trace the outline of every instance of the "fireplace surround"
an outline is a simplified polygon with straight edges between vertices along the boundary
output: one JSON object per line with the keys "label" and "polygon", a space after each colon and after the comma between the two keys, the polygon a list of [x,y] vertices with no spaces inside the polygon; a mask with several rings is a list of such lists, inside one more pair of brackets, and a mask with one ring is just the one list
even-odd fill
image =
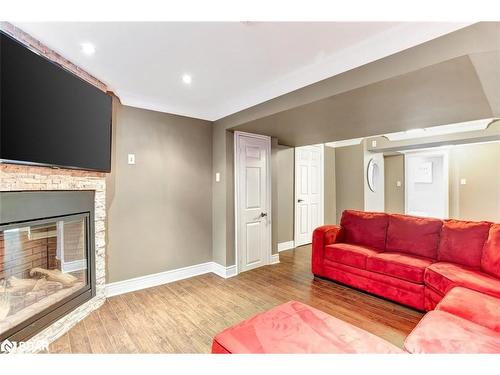
{"label": "fireplace surround", "polygon": [[28,339],[96,295],[95,275],[94,218],[94,191],[13,191],[0,193],[0,340],[21,341]]}
{"label": "fireplace surround", "polygon": [[[45,167],[16,165],[0,163],[0,192],[17,192],[34,191],[38,192],[49,191],[57,192],[62,191],[90,191],[94,193],[94,219],[93,226],[94,230],[95,284],[95,296],[43,329],[27,341],[32,343],[41,342],[52,342],[64,334],[76,324],[105,302],[105,285],[106,263],[105,258],[106,232],[106,174],[102,173],[76,170],[56,169]],[[34,346],[25,345],[22,350],[19,349],[15,352],[36,352],[36,349],[30,349]]]}

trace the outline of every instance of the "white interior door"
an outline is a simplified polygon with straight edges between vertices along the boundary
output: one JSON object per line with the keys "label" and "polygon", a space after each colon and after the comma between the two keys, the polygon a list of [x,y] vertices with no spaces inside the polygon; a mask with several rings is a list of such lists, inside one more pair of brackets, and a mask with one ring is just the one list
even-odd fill
{"label": "white interior door", "polygon": [[323,225],[324,221],[324,199],[323,195],[324,187],[323,181],[324,177],[324,145],[318,145],[299,147],[295,148],[295,234],[294,238],[295,246],[300,246],[312,242],[312,232],[317,227]]}
{"label": "white interior door", "polygon": [[269,137],[239,132],[235,132],[235,153],[236,209],[236,255],[238,272],[246,271],[270,263],[271,253],[271,215],[270,208],[271,190],[270,159],[271,141]]}
{"label": "white interior door", "polygon": [[448,218],[449,213],[448,156],[447,151],[440,151],[432,152],[427,151],[425,152],[405,153],[405,214],[428,217],[434,217],[442,219]]}

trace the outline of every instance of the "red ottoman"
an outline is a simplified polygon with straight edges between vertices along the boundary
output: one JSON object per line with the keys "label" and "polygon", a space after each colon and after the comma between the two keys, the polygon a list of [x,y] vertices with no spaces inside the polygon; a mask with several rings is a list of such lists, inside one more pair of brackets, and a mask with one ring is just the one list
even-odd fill
{"label": "red ottoman", "polygon": [[388,353],[402,353],[402,350],[380,338],[352,325],[302,303],[295,301],[290,301],[246,320],[221,332],[214,338],[212,346],[212,353],[240,354],[247,353]]}

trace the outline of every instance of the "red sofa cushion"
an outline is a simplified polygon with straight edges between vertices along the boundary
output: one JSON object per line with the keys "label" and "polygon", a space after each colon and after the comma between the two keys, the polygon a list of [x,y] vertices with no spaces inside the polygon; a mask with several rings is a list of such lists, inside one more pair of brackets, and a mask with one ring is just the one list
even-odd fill
{"label": "red sofa cushion", "polygon": [[454,220],[446,220],[443,225],[438,252],[438,259],[441,261],[452,262],[471,267],[480,268],[481,262],[482,250],[488,235],[490,223],[486,222],[473,222]]}
{"label": "red sofa cushion", "polygon": [[455,287],[443,298],[436,308],[438,310],[445,311],[452,314],[473,322],[498,332],[500,332],[500,299],[462,287]]}
{"label": "red sofa cushion", "polygon": [[388,220],[388,215],[384,213],[378,213],[349,210],[345,210],[342,215],[340,226],[344,229],[344,241],[347,243],[371,247],[382,250],[385,249],[385,245]]}
{"label": "red sofa cushion", "polygon": [[405,340],[404,347],[409,353],[500,353],[500,333],[443,311],[435,310],[427,313]]}
{"label": "red sofa cushion", "polygon": [[438,262],[431,265],[425,270],[424,277],[425,285],[444,295],[450,291],[453,287],[458,286],[464,287],[497,297],[500,297],[500,280],[482,272],[453,263]]}
{"label": "red sofa cushion", "polygon": [[277,354],[296,353],[401,353],[402,351],[388,342],[348,323],[333,317],[321,311],[296,301],[290,301],[244,321],[219,333],[214,339],[212,347],[212,353],[273,353]]}
{"label": "red sofa cushion", "polygon": [[344,264],[362,269],[366,269],[366,261],[369,256],[377,254],[379,250],[371,248],[344,243],[338,243],[326,246],[325,251],[325,258],[332,261]]}
{"label": "red sofa cushion", "polygon": [[481,267],[483,271],[490,274],[500,278],[500,224],[493,224],[490,228],[488,237],[486,243],[484,244],[481,262]]}
{"label": "red sofa cushion", "polygon": [[417,283],[423,283],[424,272],[426,268],[434,262],[434,260],[429,258],[419,257],[401,253],[389,252],[385,252],[371,255],[366,261],[366,269],[375,272],[399,278],[405,280]]}
{"label": "red sofa cushion", "polygon": [[391,214],[389,218],[387,233],[386,247],[386,251],[402,252],[435,259],[437,258],[437,249],[439,245],[440,234],[443,222],[438,219],[413,217],[405,215]]}

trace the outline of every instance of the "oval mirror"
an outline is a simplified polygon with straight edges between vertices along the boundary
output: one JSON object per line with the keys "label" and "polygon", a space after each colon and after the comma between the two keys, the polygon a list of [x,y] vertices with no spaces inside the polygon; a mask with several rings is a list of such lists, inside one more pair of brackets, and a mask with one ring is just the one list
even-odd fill
{"label": "oval mirror", "polygon": [[376,187],[378,186],[379,174],[379,167],[376,161],[372,158],[369,162],[367,168],[367,181],[369,189],[373,192],[376,192]]}

